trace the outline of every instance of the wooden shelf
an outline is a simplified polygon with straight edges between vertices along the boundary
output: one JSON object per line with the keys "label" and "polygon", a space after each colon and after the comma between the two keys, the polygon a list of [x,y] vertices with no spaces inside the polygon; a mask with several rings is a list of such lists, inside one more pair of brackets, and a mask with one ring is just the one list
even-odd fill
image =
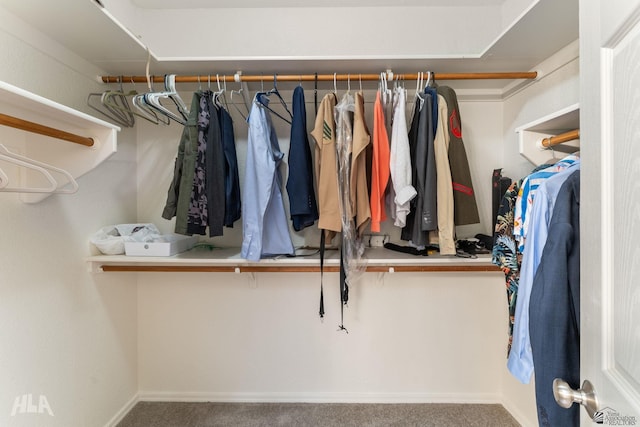
{"label": "wooden shelf", "polygon": [[[170,257],[135,257],[120,255],[100,255],[87,258],[92,272],[191,272],[244,273],[285,273],[308,272],[315,273],[320,271],[319,255],[274,258],[264,259],[259,262],[250,262],[241,258],[239,248],[230,248],[226,249],[196,249]],[[413,272],[500,272],[499,268],[491,263],[491,255],[482,255],[477,258],[465,258],[435,255],[426,257],[415,256],[410,258],[405,254],[392,251],[382,248],[371,248],[366,251],[367,262],[366,271],[380,273]],[[337,251],[328,250],[326,254],[324,272],[339,272],[339,257]]]}
{"label": "wooden shelf", "polygon": [[[579,150],[579,142],[578,135],[574,131],[580,127],[579,115],[580,113],[579,104],[573,104],[561,110],[532,122],[519,127],[515,130],[518,135],[520,154],[526,158],[535,165],[540,165],[546,163],[556,155],[555,150],[561,157]],[[574,137],[566,140],[560,145],[555,145],[550,148],[543,144],[545,140],[560,134],[569,134],[569,130]]]}
{"label": "wooden shelf", "polygon": [[[117,151],[117,137],[118,127],[89,115],[11,85],[0,80],[0,114],[2,118],[0,128],[0,142],[12,152],[65,170],[75,179],[94,169]],[[32,175],[19,168],[13,168],[6,171],[12,187],[42,187],[40,181],[41,177],[37,174]],[[26,203],[37,203],[53,193],[21,193],[21,200]]]}

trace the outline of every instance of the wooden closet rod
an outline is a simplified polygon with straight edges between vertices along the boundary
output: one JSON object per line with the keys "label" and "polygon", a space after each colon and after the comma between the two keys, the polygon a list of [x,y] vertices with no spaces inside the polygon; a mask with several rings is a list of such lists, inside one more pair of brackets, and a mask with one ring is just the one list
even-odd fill
{"label": "wooden closet rod", "polygon": [[[432,73],[432,80],[462,80],[485,79],[534,79],[538,76],[536,71],[531,72],[504,72],[482,73]],[[240,81],[247,82],[268,82],[273,81],[274,75],[269,74],[259,75],[213,75],[176,76],[175,81],[181,83],[206,83],[211,81],[211,83]],[[380,74],[362,74],[353,73],[349,74],[335,74],[335,81],[346,81],[350,79],[352,82],[363,81],[376,81],[380,79]],[[102,81],[106,83],[127,82],[143,83],[147,82],[146,76],[102,76]],[[276,74],[276,80],[289,82],[316,81],[316,74],[302,74],[282,75]],[[418,73],[411,74],[393,74],[393,79],[408,80],[418,80]],[[334,81],[334,74],[317,74],[317,81]],[[151,81],[155,83],[164,83],[164,76],[152,76]],[[427,79],[427,73],[424,73],[424,78]]]}
{"label": "wooden closet rod", "polygon": [[548,148],[572,140],[579,139],[580,133],[580,129],[576,129],[551,137],[543,138],[541,142],[542,147]]}
{"label": "wooden closet rod", "polygon": [[90,147],[94,145],[94,140],[89,137],[85,137],[36,123],[0,113],[0,125],[4,125],[30,132],[47,136]]}

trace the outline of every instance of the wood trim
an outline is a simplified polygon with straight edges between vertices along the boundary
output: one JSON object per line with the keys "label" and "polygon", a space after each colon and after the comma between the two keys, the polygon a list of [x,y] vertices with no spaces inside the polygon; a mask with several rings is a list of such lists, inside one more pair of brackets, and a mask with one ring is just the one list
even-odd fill
{"label": "wood trim", "polygon": [[[104,264],[99,267],[105,272],[186,272],[251,273],[320,273],[320,266],[224,266],[166,265],[130,265]],[[374,265],[365,267],[367,272],[389,273],[412,272],[497,272],[501,270],[497,266],[488,264],[474,265],[475,264],[463,265],[425,265]],[[324,272],[339,272],[339,266],[324,266]]]}

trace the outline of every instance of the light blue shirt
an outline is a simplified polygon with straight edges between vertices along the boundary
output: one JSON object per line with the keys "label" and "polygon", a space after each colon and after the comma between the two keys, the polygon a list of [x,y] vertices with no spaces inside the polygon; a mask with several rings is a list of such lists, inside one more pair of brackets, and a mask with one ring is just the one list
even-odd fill
{"label": "light blue shirt", "polygon": [[528,227],[530,220],[527,215],[527,211],[532,204],[536,192],[539,185],[550,177],[564,170],[572,165],[577,161],[579,161],[579,157],[575,155],[569,155],[552,165],[542,170],[533,173],[525,178],[521,186],[516,204],[514,215],[514,231],[515,237],[519,244],[518,248],[520,252],[524,252],[524,242],[527,236]]}
{"label": "light blue shirt", "polygon": [[528,384],[534,369],[529,330],[529,303],[534,277],[538,267],[547,238],[548,229],[557,196],[562,185],[573,172],[580,169],[580,161],[576,160],[570,167],[549,177],[537,186],[536,195],[530,213],[531,217],[522,259],[516,305],[512,346],[508,359],[507,366],[512,375],[522,383]]}
{"label": "light blue shirt", "polygon": [[[241,251],[241,257],[251,261],[257,261],[261,258],[274,255],[293,255],[295,251],[290,237],[282,195],[282,186],[279,168],[284,155],[280,150],[276,133],[269,113],[255,98],[248,119],[249,128],[245,175],[242,197],[242,207],[243,239]],[[262,103],[268,103],[268,98],[260,94]]]}

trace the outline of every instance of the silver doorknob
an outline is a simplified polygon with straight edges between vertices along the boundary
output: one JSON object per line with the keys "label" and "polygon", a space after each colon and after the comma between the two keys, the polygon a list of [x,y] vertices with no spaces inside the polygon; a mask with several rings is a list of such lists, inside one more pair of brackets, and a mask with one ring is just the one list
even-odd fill
{"label": "silver doorknob", "polygon": [[570,408],[574,402],[584,406],[591,419],[593,418],[598,408],[598,403],[594,387],[588,380],[584,381],[581,389],[575,390],[572,389],[567,382],[557,377],[553,382],[553,393],[556,401],[562,408]]}

